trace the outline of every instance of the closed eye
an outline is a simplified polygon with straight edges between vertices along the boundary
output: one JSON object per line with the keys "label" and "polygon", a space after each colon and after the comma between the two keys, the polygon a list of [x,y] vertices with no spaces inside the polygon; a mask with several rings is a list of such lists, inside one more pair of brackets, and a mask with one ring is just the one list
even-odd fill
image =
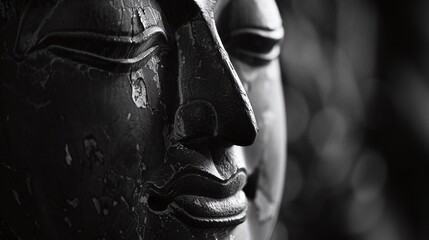
{"label": "closed eye", "polygon": [[160,47],[168,47],[167,38],[164,30],[158,27],[152,27],[147,29],[139,35],[133,37],[125,36],[114,36],[88,32],[59,32],[51,33],[41,39],[34,49],[36,51],[46,49],[62,57],[70,59],[74,61],[85,63],[92,66],[107,70],[118,70],[118,68],[124,68],[125,71],[132,65],[140,62],[145,59],[153,52]]}
{"label": "closed eye", "polygon": [[261,29],[251,28],[242,29],[236,30],[230,33],[226,40],[225,38],[224,43],[225,47],[229,54],[249,64],[254,65],[262,65],[266,64],[275,59],[279,56],[280,52],[280,44],[283,38],[284,30],[281,28],[274,30]]}

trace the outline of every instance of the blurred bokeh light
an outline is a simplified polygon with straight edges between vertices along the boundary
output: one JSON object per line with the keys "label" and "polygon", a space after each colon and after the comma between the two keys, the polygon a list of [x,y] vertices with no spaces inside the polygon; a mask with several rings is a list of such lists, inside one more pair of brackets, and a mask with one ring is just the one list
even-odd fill
{"label": "blurred bokeh light", "polygon": [[285,35],[281,60],[288,117],[288,167],[283,202],[273,240],[347,239],[372,240],[418,240],[429,239],[429,182],[429,116],[429,1],[345,0],[277,0],[284,19]]}

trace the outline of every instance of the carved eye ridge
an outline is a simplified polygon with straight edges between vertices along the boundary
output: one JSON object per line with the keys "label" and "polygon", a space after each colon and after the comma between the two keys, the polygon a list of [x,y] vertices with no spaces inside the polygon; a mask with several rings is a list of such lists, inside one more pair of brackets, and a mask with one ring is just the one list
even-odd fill
{"label": "carved eye ridge", "polygon": [[167,38],[165,32],[160,27],[153,27],[146,30],[142,33],[136,36],[131,37],[127,36],[117,36],[107,35],[90,32],[57,32],[49,34],[42,38],[31,52],[39,51],[46,49],[59,56],[70,59],[74,61],[86,63],[102,69],[113,69],[118,70],[116,65],[129,65],[137,63],[143,60],[156,49],[161,46],[168,49]]}
{"label": "carved eye ridge", "polygon": [[284,32],[283,28],[279,28],[275,30],[258,28],[243,28],[231,32],[224,40],[226,50],[232,55],[252,65],[264,65],[277,58],[280,53],[280,44],[283,38]]}

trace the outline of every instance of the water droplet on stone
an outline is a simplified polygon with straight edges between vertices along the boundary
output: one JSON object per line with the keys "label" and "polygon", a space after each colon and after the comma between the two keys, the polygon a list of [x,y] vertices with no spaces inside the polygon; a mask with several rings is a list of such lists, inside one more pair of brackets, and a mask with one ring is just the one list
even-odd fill
{"label": "water droplet on stone", "polygon": [[93,198],[92,200],[96,209],[98,214],[100,214],[100,204],[97,198]]}
{"label": "water droplet on stone", "polygon": [[80,201],[76,198],[75,198],[71,200],[67,200],[68,204],[72,206],[74,208],[76,208],[78,206],[79,202]]}
{"label": "water droplet on stone", "polygon": [[141,170],[145,171],[146,170],[146,166],[144,162],[141,161],[140,164],[141,166]]}
{"label": "water droplet on stone", "polygon": [[69,218],[66,216],[64,219],[64,220],[71,229],[72,225],[72,224]]}
{"label": "water droplet on stone", "polygon": [[14,190],[12,190],[12,192],[14,196],[15,199],[20,206],[21,204],[18,193]]}
{"label": "water droplet on stone", "polygon": [[85,137],[83,142],[84,144],[86,156],[91,159],[99,162],[103,162],[103,158],[104,158],[103,154],[101,150],[98,146],[97,142],[94,136],[90,134]]}
{"label": "water droplet on stone", "polygon": [[72,158],[70,154],[68,144],[66,144],[65,147],[65,154],[66,152],[65,160],[68,165],[71,165],[72,161]]}
{"label": "water droplet on stone", "polygon": [[109,210],[107,209],[103,209],[103,213],[105,216],[109,214]]}

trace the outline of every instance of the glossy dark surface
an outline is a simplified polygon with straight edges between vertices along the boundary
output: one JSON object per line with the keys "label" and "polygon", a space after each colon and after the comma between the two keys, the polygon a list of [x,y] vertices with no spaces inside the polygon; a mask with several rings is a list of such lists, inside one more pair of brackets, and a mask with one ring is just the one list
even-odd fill
{"label": "glossy dark surface", "polygon": [[[69,239],[171,239],[263,239],[269,237],[275,220],[283,182],[285,135],[284,109],[277,58],[279,42],[283,33],[275,3],[270,1],[263,8],[260,1],[225,1],[191,0],[178,3],[151,0],[121,1],[64,0],[60,1],[2,1],[5,13],[1,25],[0,79],[1,83],[1,236],[5,238]],[[231,14],[244,6],[248,8],[243,16]],[[239,45],[241,36],[250,36],[248,44]]]}

